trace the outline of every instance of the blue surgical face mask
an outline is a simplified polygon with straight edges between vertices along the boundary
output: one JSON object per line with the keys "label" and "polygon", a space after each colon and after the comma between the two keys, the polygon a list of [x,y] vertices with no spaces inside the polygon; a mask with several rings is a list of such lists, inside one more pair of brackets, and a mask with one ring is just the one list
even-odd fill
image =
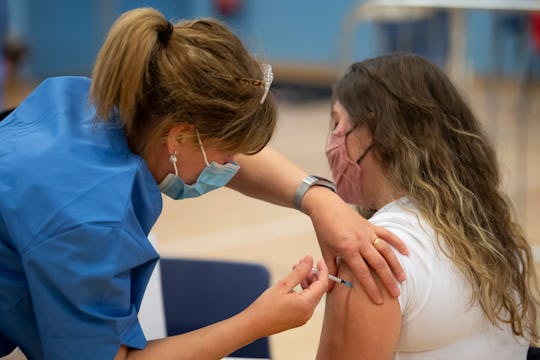
{"label": "blue surgical face mask", "polygon": [[187,185],[178,175],[176,151],[174,151],[169,160],[173,165],[176,174],[168,174],[159,185],[161,192],[175,200],[197,197],[216,189],[225,186],[241,167],[235,162],[224,164],[219,164],[213,161],[209,163],[198,132],[196,129],[196,133],[199,143],[206,165],[195,183],[191,185]]}

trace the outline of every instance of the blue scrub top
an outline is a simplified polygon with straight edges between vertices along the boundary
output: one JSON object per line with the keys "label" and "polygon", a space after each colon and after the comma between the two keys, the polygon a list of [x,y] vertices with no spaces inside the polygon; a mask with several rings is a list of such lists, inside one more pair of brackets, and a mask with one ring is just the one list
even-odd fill
{"label": "blue scrub top", "polygon": [[90,79],[81,77],[63,77],[46,80],[8,117],[0,123],[0,356],[7,354],[17,345],[30,359],[112,359],[122,344],[135,348],[144,348],[147,342],[138,323],[137,314],[147,282],[159,256],[146,238],[161,211],[162,201],[159,189],[143,159],[128,149],[124,131],[118,119],[95,123],[95,111],[88,98]]}

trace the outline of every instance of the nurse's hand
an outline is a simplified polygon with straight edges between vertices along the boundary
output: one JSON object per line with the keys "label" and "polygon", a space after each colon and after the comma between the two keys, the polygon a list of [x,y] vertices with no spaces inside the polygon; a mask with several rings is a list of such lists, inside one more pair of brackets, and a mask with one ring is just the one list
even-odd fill
{"label": "nurse's hand", "polygon": [[[405,281],[405,275],[401,266],[390,245],[394,247],[404,255],[408,254],[408,250],[401,240],[384,228],[375,226],[362,217],[334,193],[323,187],[314,186],[307,192],[302,202],[302,210],[311,217],[323,256],[331,274],[336,274],[337,270],[336,260],[338,256],[345,260],[372,301],[378,304],[382,303],[382,295],[375,282],[370,269],[375,271],[391,295],[398,297],[400,292],[396,280]],[[330,290],[334,284],[329,284]],[[374,243],[377,238],[381,239]]]}
{"label": "nurse's hand", "polygon": [[315,308],[327,290],[328,282],[328,269],[322,260],[318,262],[317,267],[319,271],[317,276],[310,284],[307,288],[295,292],[295,288],[304,281],[312,276],[311,271],[313,264],[313,260],[310,256],[306,256],[299,264],[295,265],[294,270],[287,276],[268,289],[248,307],[244,313],[250,317],[253,325],[253,329],[259,337],[268,336],[282,331],[300,326],[306,323],[311,317]]}

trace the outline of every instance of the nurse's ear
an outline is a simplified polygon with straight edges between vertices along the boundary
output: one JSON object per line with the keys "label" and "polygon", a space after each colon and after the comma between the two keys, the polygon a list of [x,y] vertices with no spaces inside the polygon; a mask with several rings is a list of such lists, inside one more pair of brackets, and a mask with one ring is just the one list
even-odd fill
{"label": "nurse's ear", "polygon": [[186,143],[193,144],[193,141],[195,129],[194,125],[186,124],[181,124],[171,127],[169,130],[166,137],[167,147],[169,154],[172,154],[175,149],[179,153],[179,145],[185,145]]}

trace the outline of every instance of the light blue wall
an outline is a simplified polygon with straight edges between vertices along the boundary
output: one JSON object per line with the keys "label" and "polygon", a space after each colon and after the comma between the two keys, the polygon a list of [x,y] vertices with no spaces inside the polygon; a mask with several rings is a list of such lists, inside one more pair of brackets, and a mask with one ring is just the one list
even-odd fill
{"label": "light blue wall", "polygon": [[[337,66],[339,59],[339,45],[345,16],[357,4],[356,0],[329,1],[325,0],[243,0],[240,12],[223,18],[215,10],[215,0],[17,0],[9,0],[10,32],[25,39],[30,48],[30,54],[25,65],[25,74],[38,79],[59,74],[90,74],[95,57],[108,29],[116,17],[126,10],[141,6],[151,6],[160,10],[170,19],[217,17],[226,22],[244,41],[252,51],[271,61],[318,64],[325,66]],[[477,71],[484,73],[492,72],[496,63],[491,53],[493,43],[493,14],[476,11],[468,13],[468,58]],[[375,55],[378,51],[377,43],[378,27],[370,23],[362,23],[356,29],[355,43],[350,44],[353,61]],[[506,51],[498,58],[506,73],[519,74],[521,69],[519,61],[513,54],[512,38],[501,37],[496,40]]]}
{"label": "light blue wall", "polygon": [[286,62],[309,62],[325,64],[332,64],[337,60],[338,42],[344,15],[357,2],[353,0],[327,1],[275,1],[255,0],[250,25],[255,38],[268,58]]}
{"label": "light blue wall", "polygon": [[[522,33],[517,33],[515,29],[504,23],[500,13],[480,11],[472,11],[468,13],[467,22],[469,26],[467,40],[467,52],[469,55],[469,60],[473,65],[477,72],[487,74],[495,72],[517,76],[521,76],[524,69],[526,58],[531,55],[528,51],[527,35]],[[517,17],[524,16],[523,14],[512,14]]]}

